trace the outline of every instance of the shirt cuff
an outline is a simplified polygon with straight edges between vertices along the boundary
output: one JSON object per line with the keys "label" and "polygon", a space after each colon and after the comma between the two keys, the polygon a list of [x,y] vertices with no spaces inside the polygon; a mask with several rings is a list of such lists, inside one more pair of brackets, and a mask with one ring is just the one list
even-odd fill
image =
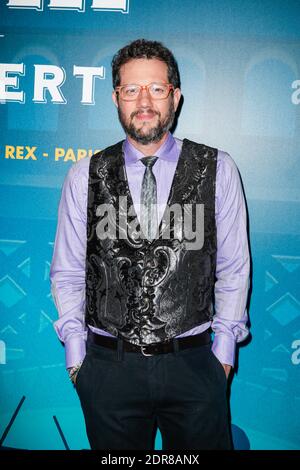
{"label": "shirt cuff", "polygon": [[69,338],[65,343],[65,352],[66,366],[67,370],[68,368],[73,367],[80,363],[84,358],[86,354],[86,343],[85,339],[80,336],[76,336]]}
{"label": "shirt cuff", "polygon": [[215,335],[212,347],[212,351],[220,362],[234,367],[236,344],[235,339],[223,334],[218,334],[220,335]]}

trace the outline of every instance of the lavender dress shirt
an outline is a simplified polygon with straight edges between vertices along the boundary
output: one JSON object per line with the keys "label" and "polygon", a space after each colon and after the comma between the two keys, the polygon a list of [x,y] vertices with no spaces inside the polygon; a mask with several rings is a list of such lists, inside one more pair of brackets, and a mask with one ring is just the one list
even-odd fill
{"label": "lavender dress shirt", "polygon": [[[198,334],[211,326],[214,333],[212,350],[220,362],[224,364],[234,365],[236,343],[244,340],[248,335],[246,303],[249,285],[249,255],[246,225],[246,216],[245,203],[238,171],[234,162],[228,153],[218,150],[216,181],[215,211],[217,231],[217,252],[215,294],[215,314],[212,322],[208,322],[192,329],[176,337]],[[58,220],[52,261],[50,269],[51,292],[60,318],[53,323],[59,339],[65,344],[66,368],[73,367],[83,359],[86,353],[87,329],[84,322],[85,308],[85,280],[87,201],[89,167],[90,157],[85,157],[70,168],[64,181],[58,212]],[[167,138],[155,154],[158,158],[153,168],[157,183],[158,216],[160,221],[166,205],[182,144],[181,140],[175,138],[169,133]],[[126,172],[135,209],[138,217],[140,216],[140,193],[145,166],[140,160],[144,155],[139,151],[126,139],[123,146]],[[103,330],[88,326],[95,333],[114,336]]]}

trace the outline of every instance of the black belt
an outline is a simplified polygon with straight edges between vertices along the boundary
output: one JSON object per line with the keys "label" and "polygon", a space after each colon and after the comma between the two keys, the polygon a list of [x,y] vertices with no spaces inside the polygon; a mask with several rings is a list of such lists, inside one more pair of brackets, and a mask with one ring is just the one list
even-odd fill
{"label": "black belt", "polygon": [[[180,338],[174,338],[165,342],[146,345],[144,346],[139,346],[124,340],[122,341],[123,345],[123,350],[129,352],[137,352],[141,353],[145,356],[151,356],[157,354],[169,353],[175,351],[175,339],[178,345],[178,350],[210,344],[211,340],[210,329],[208,329],[199,334]],[[113,349],[117,349],[119,339],[95,333],[89,330],[88,335],[88,342],[98,345]]]}

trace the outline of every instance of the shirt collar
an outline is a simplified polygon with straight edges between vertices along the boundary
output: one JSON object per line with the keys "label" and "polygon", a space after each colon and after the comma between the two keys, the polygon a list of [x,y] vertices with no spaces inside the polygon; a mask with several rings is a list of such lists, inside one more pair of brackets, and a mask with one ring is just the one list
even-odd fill
{"label": "shirt collar", "polygon": [[[178,156],[177,145],[175,139],[169,131],[168,136],[159,149],[155,152],[155,156],[161,159],[168,161],[177,161]],[[125,157],[125,161],[126,165],[136,164],[139,160],[145,156],[142,152],[136,149],[129,141],[127,137],[123,145],[123,149]]]}

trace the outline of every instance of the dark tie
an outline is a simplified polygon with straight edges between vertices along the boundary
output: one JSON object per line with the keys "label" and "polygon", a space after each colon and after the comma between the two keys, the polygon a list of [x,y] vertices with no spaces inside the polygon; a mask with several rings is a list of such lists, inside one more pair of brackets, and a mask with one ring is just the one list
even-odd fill
{"label": "dark tie", "polygon": [[158,158],[159,157],[153,156],[149,156],[141,158],[141,162],[146,166],[143,178],[141,190],[141,208],[140,217],[141,229],[143,233],[147,239],[153,239],[155,238],[158,226],[157,201],[157,195],[156,180],[152,170],[152,168]]}

